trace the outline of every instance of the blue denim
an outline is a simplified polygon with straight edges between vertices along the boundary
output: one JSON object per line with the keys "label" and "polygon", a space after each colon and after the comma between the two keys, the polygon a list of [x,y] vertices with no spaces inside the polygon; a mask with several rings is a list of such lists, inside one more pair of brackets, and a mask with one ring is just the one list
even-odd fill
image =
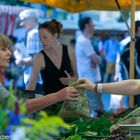
{"label": "blue denim", "polygon": [[96,110],[103,110],[103,109],[102,94],[98,94],[92,91],[86,90],[86,96],[88,101],[89,107],[89,109],[91,117],[96,117],[97,113],[96,114]]}

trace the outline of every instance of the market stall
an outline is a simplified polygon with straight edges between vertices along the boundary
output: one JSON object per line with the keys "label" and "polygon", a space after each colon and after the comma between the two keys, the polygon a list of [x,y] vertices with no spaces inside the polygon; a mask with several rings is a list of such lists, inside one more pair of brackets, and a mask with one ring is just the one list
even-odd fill
{"label": "market stall", "polygon": [[0,28],[0,32],[5,34],[8,35],[12,35],[14,31],[14,30],[16,27],[16,18],[17,18],[19,13],[24,10],[28,8],[26,7],[16,6],[4,5],[0,5],[0,26],[1,24]]}
{"label": "market stall", "polygon": [[[36,3],[40,3],[45,4],[49,6],[60,8],[70,12],[79,12],[87,10],[101,10],[114,11],[119,10],[121,13],[123,18],[123,11],[130,11],[131,13],[131,30],[129,27],[127,23],[124,18],[124,20],[125,22],[131,37],[130,50],[130,79],[134,79],[134,52],[135,46],[134,48],[135,40],[135,10],[140,10],[140,1],[138,0],[122,0],[124,1],[116,0],[109,0],[106,2],[107,1],[97,0],[61,0],[41,0],[23,0],[26,1]],[[130,98],[130,107],[133,107],[134,105],[134,98],[132,95]]]}
{"label": "market stall", "polygon": [[[25,103],[23,99],[32,98],[33,92],[31,96],[22,95],[23,93],[18,94],[18,96],[22,97],[22,100],[14,98],[13,94],[15,94],[13,90],[10,87],[10,97],[8,98],[7,103],[0,104],[0,114],[1,118],[0,123],[0,132],[1,138],[10,138],[10,140],[14,140],[16,139],[21,140],[25,139],[32,140],[70,140],[127,140],[131,139],[135,140],[139,140],[140,136],[140,108],[129,109],[122,112],[108,112],[101,115],[93,119],[88,117],[88,112],[85,112],[86,108],[87,108],[85,100],[83,106],[79,99],[77,103],[72,101],[70,102],[65,102],[62,106],[69,109],[63,110],[62,114],[62,107],[59,116],[48,116],[45,111],[38,112],[29,117],[29,114],[26,114],[26,107]],[[80,91],[80,94],[83,94],[84,91]],[[72,82],[70,86],[74,86]],[[58,117],[62,115],[62,118]],[[65,112],[67,114],[64,114],[64,110]],[[79,98],[82,99],[82,96]],[[77,118],[73,117],[77,116]],[[63,118],[65,121],[64,123]],[[85,117],[82,116],[87,116]]]}
{"label": "market stall", "polygon": [[[58,115],[60,116],[64,119],[69,122],[69,125],[64,123],[60,118],[56,118],[54,117],[50,118],[43,112],[41,113],[41,117],[37,116],[34,120],[32,119],[23,119],[24,125],[19,121],[18,124],[21,128],[22,124],[24,129],[28,131],[26,133],[22,129],[22,133],[24,132],[24,138],[21,139],[23,139],[28,138],[32,140],[33,139],[37,139],[68,140],[81,140],[85,139],[86,140],[90,139],[95,140],[99,139],[110,140],[124,140],[133,137],[132,133],[124,129],[120,129],[123,128],[127,125],[126,121],[130,119],[134,120],[135,118],[139,120],[139,111],[137,115],[135,112],[140,109],[134,109],[133,113],[131,113],[132,109],[129,109],[125,111],[116,113],[112,112],[110,112],[103,114],[101,113],[100,115],[93,119],[90,118],[87,106],[87,101],[86,101],[82,98],[84,93],[84,91],[80,90],[79,92],[81,96],[79,97],[77,101],[73,102],[64,102],[64,103]],[[9,119],[8,117],[13,117],[12,119],[10,118],[11,122],[9,121],[5,123],[3,120],[4,124],[4,125],[13,122],[18,118],[20,121],[20,115],[22,115],[22,112],[19,112],[19,106],[23,110],[25,110],[25,106],[23,107],[18,104],[16,100],[11,100],[14,98],[10,98],[9,101],[9,107],[12,112],[14,112],[14,117],[8,111],[4,112],[5,108],[0,112],[3,116],[3,119],[5,116]],[[94,8],[95,7],[90,7],[90,1],[92,0],[78,0],[76,1],[69,1],[67,7],[65,1],[61,2],[60,6],[61,6],[63,3],[66,8],[67,11],[71,3],[72,5],[72,9],[71,7],[70,11],[74,12],[73,9],[74,7],[78,7],[78,3],[82,5],[80,6],[79,4],[79,9],[84,10]],[[132,12],[132,34],[130,34],[131,38],[131,58],[134,66],[133,58],[134,60],[134,41],[135,43],[134,36],[134,25],[133,27],[135,6],[134,0],[132,5],[130,1],[124,1],[127,2],[127,6],[122,9],[126,10],[128,7],[129,11],[131,6]],[[105,11],[106,9],[113,10],[112,8],[116,9],[117,5],[116,7],[111,8],[111,4],[115,6],[115,2],[111,1],[108,6],[106,4],[106,8],[104,8]],[[97,9],[102,10],[103,10],[103,2],[99,0],[98,0],[97,4]],[[133,78],[133,73],[134,75],[133,69],[131,69],[131,77],[129,78]],[[85,4],[87,7],[86,9],[82,8]],[[51,3],[55,1],[45,1],[46,3],[49,2]],[[68,86],[75,86],[74,83],[70,83],[72,84]],[[55,6],[61,8],[63,8],[55,5],[51,5],[50,3],[50,6]],[[133,100],[131,103],[131,107],[133,107]],[[59,4],[58,0],[54,2]],[[34,1],[37,2],[45,2],[43,1]],[[17,135],[15,132],[15,135],[19,136],[19,132]],[[139,4],[138,0],[136,4]],[[78,12],[80,11],[76,10],[74,11]],[[10,108],[12,106],[14,106],[14,108]],[[76,116],[77,114],[77,118],[73,118]],[[139,127],[137,131],[140,131]],[[94,6],[95,3],[92,1]],[[50,129],[51,127],[51,131],[50,133]],[[100,6],[98,6],[99,3]],[[15,128],[15,123],[14,126]],[[56,128],[58,129],[53,129]]]}

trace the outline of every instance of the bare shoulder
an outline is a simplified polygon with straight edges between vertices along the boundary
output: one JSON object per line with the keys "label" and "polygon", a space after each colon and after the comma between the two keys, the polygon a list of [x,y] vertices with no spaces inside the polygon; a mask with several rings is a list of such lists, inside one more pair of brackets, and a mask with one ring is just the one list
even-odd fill
{"label": "bare shoulder", "polygon": [[41,66],[41,68],[44,64],[44,58],[42,53],[40,52],[38,53],[34,56],[34,64],[37,66]]}
{"label": "bare shoulder", "polygon": [[36,54],[34,58],[35,58],[36,61],[41,60],[45,59],[44,58],[42,53],[40,52]]}

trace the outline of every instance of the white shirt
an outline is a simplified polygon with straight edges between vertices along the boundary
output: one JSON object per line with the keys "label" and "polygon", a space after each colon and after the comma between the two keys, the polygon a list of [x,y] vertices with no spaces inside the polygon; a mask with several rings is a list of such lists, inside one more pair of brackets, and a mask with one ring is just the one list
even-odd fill
{"label": "white shirt", "polygon": [[28,55],[30,55],[35,54],[39,52],[43,49],[39,36],[38,30],[38,26],[35,26],[33,29],[28,32],[27,37],[27,51]]}
{"label": "white shirt", "polygon": [[89,38],[87,38],[83,35],[81,34],[78,38],[76,44],[76,59],[77,63],[78,77],[81,78],[87,78],[93,82],[96,82],[101,81],[101,77],[100,72],[99,65],[96,66],[96,68],[93,68],[91,64],[91,60],[90,56],[95,53],[94,49]]}
{"label": "white shirt", "polygon": [[[28,30],[27,36],[27,40],[26,47],[22,42],[22,44],[20,43],[16,45],[16,49],[19,50],[14,52],[15,56],[19,57],[19,60],[25,58],[32,57],[30,56],[38,53],[43,49],[39,36],[38,30],[38,26],[35,26],[34,28],[29,31]],[[26,66],[25,64],[24,69],[24,83],[26,84],[28,83],[31,76],[32,70],[32,66],[28,65]],[[40,84],[42,84],[42,79],[40,74],[39,74],[37,82]]]}

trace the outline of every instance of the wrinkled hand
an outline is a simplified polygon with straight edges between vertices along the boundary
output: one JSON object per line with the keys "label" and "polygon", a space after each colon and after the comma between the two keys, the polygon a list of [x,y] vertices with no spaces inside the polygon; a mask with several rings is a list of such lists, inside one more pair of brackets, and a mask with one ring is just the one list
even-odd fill
{"label": "wrinkled hand", "polygon": [[93,90],[94,92],[95,88],[95,84],[89,80],[85,78],[78,80],[76,84],[75,83],[75,88],[84,88],[89,90]]}
{"label": "wrinkled hand", "polygon": [[71,101],[69,100],[73,101],[78,100],[78,96],[80,95],[78,91],[79,90],[77,90],[73,87],[68,87],[64,88],[62,90],[58,91],[58,94],[57,92],[59,100],[62,101]]}
{"label": "wrinkled hand", "polygon": [[69,84],[69,80],[70,81],[73,79],[70,74],[66,71],[64,71],[67,77],[62,77],[59,79],[63,85],[68,85]]}

